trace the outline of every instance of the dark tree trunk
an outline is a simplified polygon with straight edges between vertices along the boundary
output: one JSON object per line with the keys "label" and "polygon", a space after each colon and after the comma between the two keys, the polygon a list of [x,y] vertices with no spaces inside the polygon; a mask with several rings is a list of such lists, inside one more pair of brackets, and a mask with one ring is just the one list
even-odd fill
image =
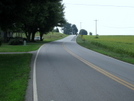
{"label": "dark tree trunk", "polygon": [[34,42],[35,40],[34,41],[35,33],[37,32],[32,32],[32,37],[31,41]]}
{"label": "dark tree trunk", "polygon": [[4,32],[4,42],[7,43],[8,41],[8,36],[7,38],[8,32]]}
{"label": "dark tree trunk", "polygon": [[27,42],[30,42],[30,38],[31,34],[30,32],[25,32],[25,34],[27,38]]}
{"label": "dark tree trunk", "polygon": [[42,36],[43,38],[43,33],[41,31],[40,34],[40,41],[43,41]]}

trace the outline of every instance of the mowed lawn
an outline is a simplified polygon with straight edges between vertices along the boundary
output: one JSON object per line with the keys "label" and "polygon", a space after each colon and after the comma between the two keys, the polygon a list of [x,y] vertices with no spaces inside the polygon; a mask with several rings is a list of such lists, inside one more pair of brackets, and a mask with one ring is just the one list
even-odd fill
{"label": "mowed lawn", "polygon": [[124,61],[131,63],[133,63],[134,65],[134,36],[115,36],[117,35],[112,36],[108,35],[110,36],[99,36],[99,38],[95,38],[95,36],[91,36],[85,35],[83,36],[78,36],[77,39],[77,43],[85,47],[93,50],[110,56],[121,60]]}
{"label": "mowed lawn", "polygon": [[27,83],[29,75],[30,67],[30,63],[32,55],[33,54],[11,54],[13,55],[5,54],[0,54],[0,101],[24,101],[26,88],[27,87]]}
{"label": "mowed lawn", "polygon": [[[54,33],[51,32],[47,34],[46,34],[43,36],[44,40],[42,41],[30,42],[25,45],[26,46],[22,45],[9,45],[6,43],[7,44],[2,44],[2,46],[0,46],[0,52],[23,52],[34,51],[38,49],[41,45],[46,43],[49,42],[64,38],[64,37],[68,36],[67,35],[59,33],[53,32]],[[39,36],[38,32],[36,35],[37,36]]]}
{"label": "mowed lawn", "polygon": [[[30,69],[31,69],[30,64],[32,56],[32,54],[0,54],[0,101],[25,101],[25,95],[28,82]],[[42,42],[38,41],[34,43],[27,43],[27,45],[26,46],[20,45],[14,45],[2,44],[2,46],[0,46],[0,52],[23,52],[34,51],[36,50],[43,44],[66,37],[68,35],[57,33],[50,33],[46,35],[44,35],[44,41]]]}

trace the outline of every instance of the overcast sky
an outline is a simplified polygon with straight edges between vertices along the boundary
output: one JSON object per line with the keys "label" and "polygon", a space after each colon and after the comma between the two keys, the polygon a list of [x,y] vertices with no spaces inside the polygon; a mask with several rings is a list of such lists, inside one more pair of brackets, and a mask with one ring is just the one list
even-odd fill
{"label": "overcast sky", "polygon": [[80,31],[80,28],[85,29],[89,32],[93,32],[91,33],[95,34],[95,21],[97,18],[97,34],[102,35],[134,35],[134,0],[63,0],[63,1],[65,8],[65,17],[69,23],[75,24]]}

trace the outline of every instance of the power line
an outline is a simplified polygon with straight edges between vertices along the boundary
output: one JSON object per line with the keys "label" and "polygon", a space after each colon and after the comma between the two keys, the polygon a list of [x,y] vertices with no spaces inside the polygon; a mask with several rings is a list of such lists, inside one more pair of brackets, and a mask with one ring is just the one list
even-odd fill
{"label": "power line", "polygon": [[123,5],[125,6],[115,5],[106,5],[94,4],[83,4],[71,3],[64,3],[68,5],[68,4],[70,5],[74,5],[78,6],[76,5],[85,6],[96,6],[100,7],[98,6],[103,7],[121,7],[124,8],[122,7],[129,8],[134,8],[134,6],[127,6]]}
{"label": "power line", "polygon": [[114,27],[110,26],[106,26],[107,28],[120,29],[134,29],[134,27],[118,27],[112,26]]}

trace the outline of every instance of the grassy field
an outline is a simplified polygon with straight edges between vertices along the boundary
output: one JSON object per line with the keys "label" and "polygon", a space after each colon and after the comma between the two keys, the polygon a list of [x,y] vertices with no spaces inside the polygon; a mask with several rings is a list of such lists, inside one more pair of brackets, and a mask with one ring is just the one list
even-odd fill
{"label": "grassy field", "polygon": [[56,40],[61,39],[67,36],[68,35],[62,34],[61,34],[54,32],[50,32],[50,33],[43,36],[45,42],[49,42],[54,41]]}
{"label": "grassy field", "polygon": [[[27,45],[26,46],[22,45],[9,45],[6,43],[7,44],[2,44],[2,46],[0,46],[0,52],[23,52],[34,51],[38,49],[42,44],[56,40],[66,37],[67,35],[54,32],[52,34],[50,31],[50,33],[43,36],[44,40],[43,42],[39,41],[32,43],[27,43]],[[36,34],[37,36],[39,35],[37,34]]]}
{"label": "grassy field", "polygon": [[[33,54],[0,54],[0,101],[23,101],[25,100],[25,96],[27,84],[28,79],[29,75],[30,67],[30,63],[32,55]],[[44,35],[44,41],[42,42],[39,41],[34,43],[29,43],[25,46],[21,45],[10,45],[4,44],[1,46],[0,47],[0,52],[24,52],[37,50],[42,44],[56,40],[66,37],[66,35],[57,33],[50,33],[46,35]]]}
{"label": "grassy field", "polygon": [[95,36],[82,36],[84,37],[79,36],[78,38],[77,36],[77,43],[85,47],[93,50],[110,56],[121,60],[124,61],[131,63],[133,63],[134,65],[134,60],[133,62],[134,58],[134,36],[99,36],[99,38],[95,38]]}
{"label": "grassy field", "polygon": [[4,54],[2,55],[1,53],[0,58],[0,101],[24,101],[25,92],[26,90],[27,84],[30,68],[30,62],[32,54],[14,54],[10,55],[8,54]]}

